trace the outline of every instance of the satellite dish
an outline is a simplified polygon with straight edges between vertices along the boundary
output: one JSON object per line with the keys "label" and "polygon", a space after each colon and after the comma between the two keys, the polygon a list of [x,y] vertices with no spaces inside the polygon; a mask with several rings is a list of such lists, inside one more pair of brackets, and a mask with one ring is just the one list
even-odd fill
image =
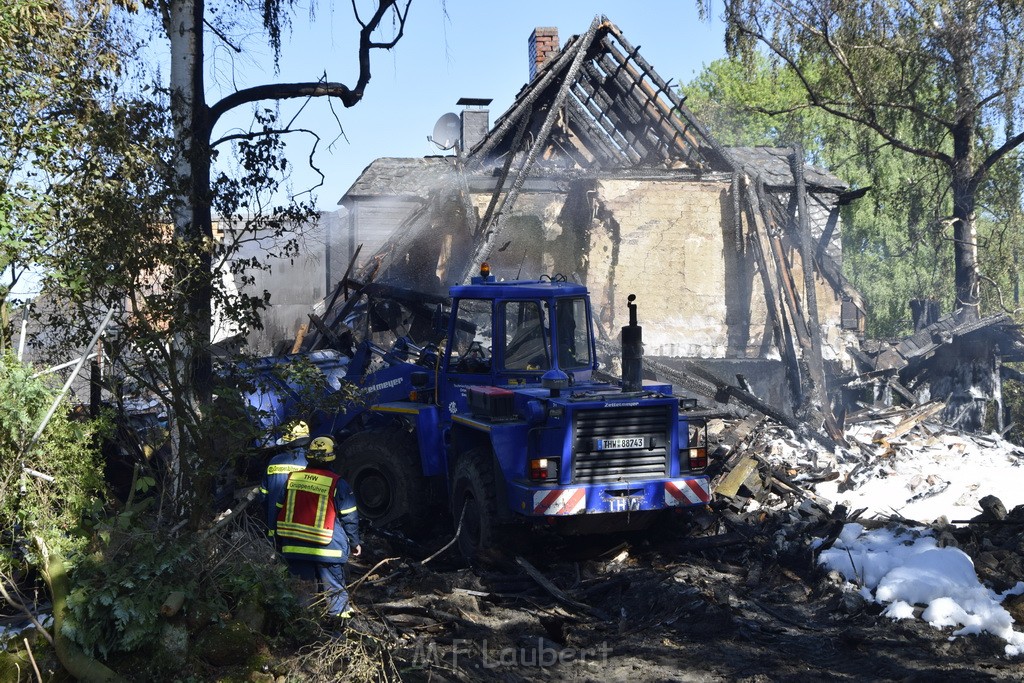
{"label": "satellite dish", "polygon": [[451,112],[445,114],[439,118],[434,127],[432,136],[429,139],[442,150],[448,150],[453,148],[458,141],[460,136],[461,122],[459,115]]}

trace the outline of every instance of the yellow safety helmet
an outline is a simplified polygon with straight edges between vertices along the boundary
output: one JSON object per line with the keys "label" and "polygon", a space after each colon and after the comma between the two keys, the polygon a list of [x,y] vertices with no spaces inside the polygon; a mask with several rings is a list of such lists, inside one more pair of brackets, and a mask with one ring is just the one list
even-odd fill
{"label": "yellow safety helmet", "polygon": [[304,421],[300,420],[292,423],[285,433],[283,438],[285,442],[294,441],[298,439],[308,437],[310,433],[308,424]]}
{"label": "yellow safety helmet", "polygon": [[333,438],[326,436],[321,436],[313,439],[310,443],[307,450],[307,459],[322,462],[332,462],[335,458],[335,444]]}

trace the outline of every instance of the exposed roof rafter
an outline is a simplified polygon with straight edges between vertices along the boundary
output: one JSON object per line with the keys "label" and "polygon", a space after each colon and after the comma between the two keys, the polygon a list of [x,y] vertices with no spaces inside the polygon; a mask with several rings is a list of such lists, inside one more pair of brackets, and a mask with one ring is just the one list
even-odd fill
{"label": "exposed roof rafter", "polygon": [[[515,102],[506,114],[496,121],[494,128],[469,154],[472,165],[484,165],[505,154],[521,151],[512,147],[517,122],[524,116],[532,118],[527,127],[532,133],[548,127],[552,109],[561,109],[565,120],[564,128],[577,137],[576,149],[585,149],[595,165],[603,169],[635,169],[641,167],[668,169],[686,168],[697,173],[734,170],[728,154],[684,105],[680,96],[654,70],[606,17],[598,16],[586,34],[573,36],[519,93]],[[548,132],[534,136],[532,146],[552,144]]]}

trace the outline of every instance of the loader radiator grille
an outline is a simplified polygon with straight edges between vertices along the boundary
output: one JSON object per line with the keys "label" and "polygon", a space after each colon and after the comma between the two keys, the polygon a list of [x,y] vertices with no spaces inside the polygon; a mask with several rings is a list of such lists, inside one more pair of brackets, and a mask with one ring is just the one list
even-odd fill
{"label": "loader radiator grille", "polygon": [[[667,477],[669,470],[669,454],[671,417],[669,405],[604,408],[578,411],[574,417],[573,482],[582,484],[636,481]],[[619,447],[623,442],[638,437],[643,439],[643,447]]]}

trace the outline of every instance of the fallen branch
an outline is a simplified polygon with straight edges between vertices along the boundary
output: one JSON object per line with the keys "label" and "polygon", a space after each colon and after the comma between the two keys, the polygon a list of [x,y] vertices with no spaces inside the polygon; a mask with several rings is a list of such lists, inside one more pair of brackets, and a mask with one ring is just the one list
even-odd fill
{"label": "fallen branch", "polygon": [[464,504],[455,533],[451,540],[435,552],[423,560],[401,567],[390,574],[375,580],[367,581],[366,577],[370,575],[373,571],[383,564],[398,558],[386,558],[373,567],[369,572],[351,585],[348,590],[353,591],[365,582],[371,585],[377,585],[384,582],[406,573],[413,568],[417,568],[422,567],[440,555],[456,543],[461,533],[462,529],[466,505]]}
{"label": "fallen branch", "polygon": [[28,657],[35,673],[38,683],[43,683],[43,679],[35,659],[28,638],[23,638],[24,643]]}
{"label": "fallen branch", "polygon": [[208,539],[218,530],[224,526],[230,521],[235,518],[255,500],[258,494],[258,487],[253,486],[245,493],[237,506],[224,512],[215,520],[213,525],[204,531],[201,537],[204,540]]}
{"label": "fallen branch", "polygon": [[[360,587],[363,583],[367,582],[368,577],[372,576],[374,572],[382,566],[390,562],[400,559],[396,557],[390,557],[380,561],[358,579],[348,586],[348,590],[351,594]],[[372,585],[377,582],[374,581],[370,583]]]}
{"label": "fallen branch", "polygon": [[610,617],[602,611],[589,605],[582,603],[571,598],[553,584],[538,570],[524,558],[520,556],[516,556],[515,561],[525,570],[527,574],[558,601],[566,605],[588,613],[595,617],[604,621],[610,620]]}
{"label": "fallen branch", "polygon": [[62,666],[75,678],[84,683],[127,683],[118,674],[102,663],[88,656],[75,644],[62,634],[62,627],[67,610],[68,582],[65,565],[62,557],[57,554],[50,554],[43,540],[36,536],[35,541],[43,558],[42,574],[51,592],[53,610],[55,651]]}
{"label": "fallen branch", "polygon": [[456,529],[455,534],[449,542],[437,551],[425,559],[419,562],[418,566],[423,566],[441,554],[455,544],[458,540],[461,534],[467,504],[464,503]]}

